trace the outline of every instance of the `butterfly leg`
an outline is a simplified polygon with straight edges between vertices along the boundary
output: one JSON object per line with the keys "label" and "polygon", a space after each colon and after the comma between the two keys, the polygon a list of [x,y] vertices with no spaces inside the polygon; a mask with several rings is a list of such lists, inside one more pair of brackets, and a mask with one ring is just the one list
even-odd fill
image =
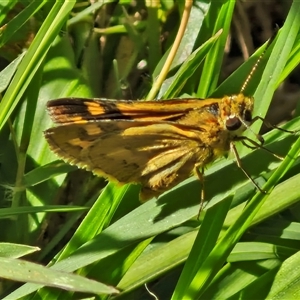
{"label": "butterfly leg", "polygon": [[[260,116],[257,116],[253,118],[251,122],[251,125],[258,120],[261,120],[266,127],[269,128],[276,129],[286,133],[295,134],[296,134],[300,131],[293,131],[284,129],[277,126],[273,125]],[[252,131],[251,128],[250,129],[252,132],[256,137],[260,143],[260,145],[252,140],[248,138],[240,137],[246,139],[254,145],[255,147],[263,149],[272,154],[276,157],[282,160],[283,158],[277,155],[263,147],[263,145],[265,141],[263,137],[259,134]],[[252,149],[251,146],[248,145],[243,142],[244,145]]]}
{"label": "butterfly leg", "polygon": [[276,129],[286,133],[295,134],[296,134],[300,131],[298,130],[294,131],[290,130],[287,130],[282,128],[275,125],[273,125],[263,118],[259,116],[257,116],[253,118],[251,124],[252,124],[258,120],[261,120],[266,127],[270,129]]}
{"label": "butterfly leg", "polygon": [[[242,144],[251,149],[261,149],[271,154],[275,157],[281,160],[285,159],[283,158],[285,157],[280,156],[277,154],[266,148],[260,144],[249,138],[245,136],[240,136],[235,139],[235,141],[241,141]],[[247,141],[253,145],[254,146],[252,146],[245,142],[246,141]]]}
{"label": "butterfly leg", "polygon": [[205,196],[204,178],[204,169],[203,167],[196,164],[194,169],[197,176],[202,185],[201,190],[200,201],[200,205],[197,217],[198,221],[199,219],[200,214],[202,211],[204,206]]}
{"label": "butterfly leg", "polygon": [[247,172],[243,167],[238,153],[234,143],[232,141],[230,144],[230,148],[231,150],[234,154],[237,164],[237,165],[243,172],[246,176],[260,192],[266,194],[266,192],[260,188],[256,182],[253,179]]}

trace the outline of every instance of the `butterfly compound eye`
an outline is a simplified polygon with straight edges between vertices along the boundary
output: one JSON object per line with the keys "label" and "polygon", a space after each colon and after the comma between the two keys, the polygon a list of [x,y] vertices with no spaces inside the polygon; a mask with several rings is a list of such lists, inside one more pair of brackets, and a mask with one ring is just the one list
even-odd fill
{"label": "butterfly compound eye", "polygon": [[252,115],[251,111],[247,110],[244,112],[244,118],[246,122],[250,123],[252,120]]}
{"label": "butterfly compound eye", "polygon": [[227,130],[232,131],[234,131],[240,128],[241,124],[241,121],[236,117],[232,117],[234,118],[230,118],[226,120],[226,126]]}

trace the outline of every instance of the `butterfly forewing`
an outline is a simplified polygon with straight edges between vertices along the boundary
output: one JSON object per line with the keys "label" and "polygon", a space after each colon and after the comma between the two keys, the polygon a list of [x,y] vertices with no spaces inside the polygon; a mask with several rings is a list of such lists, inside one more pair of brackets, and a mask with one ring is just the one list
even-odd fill
{"label": "butterfly forewing", "polygon": [[89,121],[98,120],[105,120],[130,119],[144,121],[153,121],[170,120],[175,121],[193,111],[204,112],[213,106],[211,104],[218,103],[219,99],[209,99],[205,100],[195,99],[178,99],[162,101],[141,101],[119,100],[117,101],[113,100],[66,98],[54,100],[48,102],[47,108],[54,122],[64,124],[77,122],[86,123]]}

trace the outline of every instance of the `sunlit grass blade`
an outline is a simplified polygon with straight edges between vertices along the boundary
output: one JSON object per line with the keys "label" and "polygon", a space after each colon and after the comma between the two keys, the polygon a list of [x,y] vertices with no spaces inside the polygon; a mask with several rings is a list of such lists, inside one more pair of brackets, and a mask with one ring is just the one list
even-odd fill
{"label": "sunlit grass blade", "polygon": [[211,94],[215,89],[218,82],[223,59],[224,53],[225,44],[228,36],[235,4],[235,1],[228,1],[220,6],[221,2],[212,2],[212,8],[213,12],[219,9],[218,16],[216,21],[214,25],[213,34],[222,29],[222,34],[207,56],[204,64],[201,77],[199,82],[197,94],[200,98],[205,98]]}

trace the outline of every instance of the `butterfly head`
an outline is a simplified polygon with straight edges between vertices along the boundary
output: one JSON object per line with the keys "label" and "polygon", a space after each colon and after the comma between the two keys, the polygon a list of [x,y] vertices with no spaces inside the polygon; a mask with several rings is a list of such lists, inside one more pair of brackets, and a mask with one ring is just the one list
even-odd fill
{"label": "butterfly head", "polygon": [[240,135],[243,131],[247,129],[251,123],[252,117],[253,105],[254,101],[253,97],[247,97],[242,94],[233,95],[229,96],[223,98],[222,113],[222,117],[223,123],[225,128],[234,135]]}

